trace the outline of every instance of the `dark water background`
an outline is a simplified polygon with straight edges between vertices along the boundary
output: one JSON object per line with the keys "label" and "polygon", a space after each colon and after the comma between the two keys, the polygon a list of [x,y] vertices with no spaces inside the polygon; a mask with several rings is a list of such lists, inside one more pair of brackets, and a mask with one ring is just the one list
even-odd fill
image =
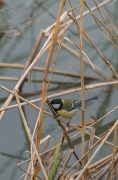
{"label": "dark water background", "polygon": [[[48,1],[44,0],[40,1],[20,1],[6,0],[6,6],[0,8],[0,62],[13,63],[25,64],[29,56],[40,31],[46,28],[55,22],[55,21],[59,6],[59,1],[52,0]],[[15,180],[20,178],[23,173],[16,165],[18,163],[30,157],[29,152],[29,143],[17,108],[16,108],[6,111],[0,123],[0,179],[5,180]],[[97,95],[99,99],[90,106],[86,106],[85,117],[85,121],[89,120],[90,114],[94,115],[98,119],[117,106],[118,98],[117,89],[109,86],[107,87],[85,91],[85,99]],[[87,15],[84,19],[84,29],[89,35],[115,70],[118,74],[118,52],[115,46],[108,41],[103,35],[96,25],[96,24],[91,15]],[[62,49],[57,60],[56,69],[79,73],[79,61],[67,52]],[[45,115],[43,127],[42,138],[50,134],[52,138],[51,139],[52,144],[62,135],[62,131],[55,120]],[[84,37],[83,46],[85,52],[91,60],[93,62],[97,65],[108,75],[116,79],[91,45]],[[116,35],[115,24],[117,28],[118,18],[118,1],[114,1],[106,6],[111,14],[109,18],[104,9],[101,8],[111,29]],[[95,126],[96,128],[96,134],[99,135],[111,127],[118,117],[118,111],[116,110],[111,114]],[[27,105],[23,107],[30,128],[32,133],[37,118],[38,112]],[[98,78],[101,80],[85,80],[85,85],[106,82],[102,78],[86,66],[84,66],[84,73],[89,76]],[[22,71],[17,69],[0,68],[0,76],[16,77],[20,77]],[[23,92],[34,93],[41,90],[42,84],[40,83],[31,83],[26,82],[23,88]],[[79,44],[78,35],[75,25],[74,25],[64,34],[78,44]],[[95,161],[113,152],[110,146],[104,145],[94,159]],[[78,83],[78,79],[65,76],[53,75],[53,80],[63,80],[65,83],[70,81],[70,87],[65,89],[72,89],[71,81],[72,82]],[[47,94],[52,94],[64,91],[64,87],[52,84],[50,86],[51,91]],[[0,84],[12,90],[17,82],[0,80]],[[76,151],[79,157],[81,156],[81,139],[77,138],[74,142],[76,145]],[[0,105],[1,107],[8,95],[6,91],[0,89]],[[63,96],[63,98],[74,99],[81,99],[81,93],[76,93]],[[41,58],[37,64],[37,66],[44,67],[46,61],[47,51]],[[43,74],[40,72],[32,72],[33,79],[42,79]],[[81,124],[81,113],[73,118],[72,122]],[[41,97],[41,93],[40,95],[30,96],[26,97],[29,99],[35,99]],[[73,157],[68,166],[70,166],[76,161]],[[89,2],[85,1],[89,3],[89,7],[93,7],[94,5],[93,1]],[[98,12],[94,12],[100,20],[102,19]],[[112,133],[108,140],[112,142],[113,140],[113,135]],[[73,7],[79,2],[74,0],[72,3]],[[65,147],[65,153],[69,152],[67,144]],[[46,38],[44,38],[39,48],[44,44]],[[110,17],[114,19],[115,25],[109,19]],[[15,98],[10,104],[16,104]],[[46,111],[50,111],[47,105],[45,107]],[[13,33],[16,32],[20,34],[18,37]],[[24,169],[27,169],[27,164],[23,165]],[[79,14],[79,10],[76,8],[76,14]],[[86,139],[85,144],[87,148],[88,141]],[[76,87],[80,87],[80,79],[79,83]],[[77,49],[71,45],[72,49]],[[65,6],[65,10],[67,10],[67,6]],[[87,10],[85,6],[83,10]],[[39,106],[39,102],[35,104]]]}

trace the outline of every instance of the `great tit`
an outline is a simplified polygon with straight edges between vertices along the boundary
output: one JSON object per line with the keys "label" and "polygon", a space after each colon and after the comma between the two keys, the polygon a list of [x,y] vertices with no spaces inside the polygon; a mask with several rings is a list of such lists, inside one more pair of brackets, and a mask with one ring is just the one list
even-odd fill
{"label": "great tit", "polygon": [[[59,99],[53,99],[51,102],[52,107],[58,116],[60,116],[64,118],[70,118],[70,119],[77,114],[79,109],[81,109],[82,105],[82,102],[77,100],[60,99]],[[87,104],[93,101],[94,100],[98,99],[98,97],[96,96],[94,97],[93,97],[89,99],[85,100],[85,104]]]}

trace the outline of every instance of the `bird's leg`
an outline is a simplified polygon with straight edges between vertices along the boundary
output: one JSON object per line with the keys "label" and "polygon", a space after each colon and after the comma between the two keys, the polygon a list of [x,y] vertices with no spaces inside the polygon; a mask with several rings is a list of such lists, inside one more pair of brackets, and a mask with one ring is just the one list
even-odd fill
{"label": "bird's leg", "polygon": [[71,117],[67,124],[67,126],[69,126],[71,119]]}

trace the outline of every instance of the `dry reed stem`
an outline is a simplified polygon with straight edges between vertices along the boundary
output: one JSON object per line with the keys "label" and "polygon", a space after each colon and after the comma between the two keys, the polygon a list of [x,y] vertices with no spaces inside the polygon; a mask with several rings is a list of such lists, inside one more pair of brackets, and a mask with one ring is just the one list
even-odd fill
{"label": "dry reed stem", "polygon": [[[97,176],[96,180],[100,180],[106,173],[107,172],[109,171],[111,167],[111,163],[109,163],[104,169],[102,173],[100,174],[98,175],[100,176]],[[117,153],[115,158],[115,162],[117,162],[118,160],[118,153]]]}
{"label": "dry reed stem", "polygon": [[112,180],[113,178],[115,165],[115,160],[116,152],[117,138],[117,125],[114,129],[114,140],[113,153],[112,160],[111,171],[111,175],[110,179]]}
{"label": "dry reed stem", "polygon": [[62,177],[62,180],[75,180],[71,177],[72,175],[75,171],[73,168],[72,172],[71,172],[66,176],[68,177]]}
{"label": "dry reed stem", "polygon": [[[37,39],[32,50],[30,55],[29,56],[28,60],[26,61],[26,65],[24,67],[24,71],[23,69],[22,76],[24,74],[26,70],[32,62],[35,57],[36,54],[38,49],[43,37],[43,29],[39,34]],[[24,84],[25,80],[25,78],[22,82],[22,84],[20,86],[19,90],[20,92]]]}
{"label": "dry reed stem", "polygon": [[[76,17],[73,10],[72,11],[74,18],[75,22],[74,20],[76,26],[77,26],[79,36],[80,40],[80,66],[81,82],[81,91],[82,107],[82,157],[84,154],[85,149],[84,146],[84,135],[85,137],[84,128],[84,105],[85,107],[84,102],[84,77],[83,62],[83,0],[80,0],[80,28],[78,28],[78,24],[76,18]],[[84,159],[83,158],[82,163],[83,168],[85,164]],[[85,177],[86,179],[86,174],[83,174],[85,175],[81,178],[84,180]],[[70,1],[70,0],[69,1],[69,3],[72,9],[72,7]]]}
{"label": "dry reed stem", "polygon": [[[44,34],[48,36],[49,31],[50,31],[54,28],[55,24],[56,23],[53,24],[44,30]],[[62,16],[61,20],[63,22],[66,16],[66,14],[78,7],[80,6],[76,6],[75,8],[72,8],[67,11],[66,11],[62,14],[63,18]],[[112,2],[114,0],[107,0],[103,2],[98,4],[98,6],[99,8],[107,4],[108,3]],[[67,24],[67,28],[66,31],[73,23],[73,21],[72,20],[68,20]],[[83,13],[83,17],[89,14],[91,12],[88,10]],[[93,11],[97,10],[97,8],[95,5],[92,9],[91,7],[91,11]],[[76,18],[77,20],[80,19],[80,15],[79,14]],[[61,27],[65,26],[63,24],[62,23]]]}
{"label": "dry reed stem", "polygon": [[50,163],[49,161],[48,165],[46,169],[46,172],[48,175],[49,178],[49,172],[52,166],[55,159],[56,152],[55,150],[51,156]]}
{"label": "dry reed stem", "polygon": [[[104,72],[102,71],[100,69],[96,67],[96,71],[101,76],[102,75],[103,78],[105,78],[107,81],[110,81],[112,79],[108,77],[104,74]],[[68,48],[68,46],[65,45],[62,45],[62,48],[64,46],[64,48],[66,48],[66,50],[69,50],[72,53],[73,52],[74,54],[73,55],[78,57],[78,53],[76,53],[75,51],[72,51],[70,48]],[[105,1],[105,2],[98,5],[98,7],[101,7],[107,3],[111,1]],[[83,16],[89,13],[89,11],[86,12],[85,13],[83,13]],[[90,10],[94,11],[97,8],[95,7]],[[78,19],[80,18],[80,16],[77,16]],[[84,63],[86,63],[87,64],[86,61],[84,60]],[[71,20],[72,21],[72,20]],[[77,55],[76,55],[77,54]]]}
{"label": "dry reed stem", "polygon": [[[23,175],[27,177],[23,179],[25,180],[29,179],[29,176],[31,180],[33,174],[29,172],[31,171],[32,173],[31,169],[29,169],[26,171],[21,167],[19,166],[22,164],[30,160],[30,159],[27,160],[17,164],[18,168],[19,168],[24,172],[26,173]],[[40,179],[41,179],[38,175],[37,177]]]}
{"label": "dry reed stem", "polygon": [[79,180],[84,172],[88,166],[89,164],[97,153],[104,143],[114,129],[118,124],[118,120],[116,120],[116,123],[115,123],[107,134],[106,136],[100,144],[91,157],[87,163],[84,167],[80,174],[79,175],[76,179],[77,180]]}
{"label": "dry reed stem", "polygon": [[[111,25],[114,29],[117,36],[118,36],[118,30],[117,32],[118,27],[117,23],[116,23],[114,18],[113,17],[113,16],[106,6],[104,6],[104,11],[109,19]],[[101,1],[102,0],[100,0],[100,1]],[[113,2],[114,2],[114,1],[113,0]]]}
{"label": "dry reed stem", "polygon": [[[90,64],[94,71],[95,71],[95,68],[92,63],[88,57],[85,53],[86,52],[82,51],[83,54]],[[75,46],[79,49],[81,48],[73,41],[66,37],[63,38],[65,39],[69,42]]]}
{"label": "dry reed stem", "polygon": [[[94,121],[95,120],[90,120],[86,122],[85,123],[85,127],[87,127],[91,129],[94,129],[89,126],[90,125],[94,122]],[[69,134],[77,130],[72,127],[71,129],[67,130],[68,135]],[[74,124],[74,128],[76,126],[80,128],[82,127],[82,125]],[[71,127],[70,125],[69,129]]]}
{"label": "dry reed stem", "polygon": [[[78,161],[68,170],[64,176],[65,176],[77,165],[80,160],[87,156],[96,145],[101,141],[102,141],[105,136],[105,134],[100,138],[98,138],[98,141],[94,144],[93,145],[84,155],[84,156],[81,157],[79,161]],[[90,132],[89,134],[86,130],[85,133],[90,135]],[[75,173],[76,174],[72,176],[76,176],[78,173],[79,172]]]}
{"label": "dry reed stem", "polygon": [[[85,156],[98,144],[105,136],[107,132],[101,137],[103,138],[98,138],[99,140],[91,147],[90,151],[88,151],[85,155]],[[70,168],[71,169],[67,171],[69,171],[75,166],[76,166],[78,162],[77,162]],[[76,174],[72,176],[75,176],[80,173],[74,173]],[[83,158],[82,156],[80,159]]]}
{"label": "dry reed stem", "polygon": [[[112,1],[114,0],[107,0],[99,4],[98,5],[99,8],[103,6]],[[67,23],[66,31],[68,28],[71,28],[69,27],[73,24],[73,20],[69,20]],[[90,13],[89,9],[87,12],[86,10],[83,14],[83,16],[85,16]],[[97,8],[95,5],[92,9],[91,7],[91,11],[95,11]],[[80,15],[76,16],[77,21],[79,18],[80,20]],[[69,12],[68,13],[70,12],[70,10],[65,13]],[[73,8],[70,9],[73,11]],[[63,27],[63,24],[60,26]],[[62,33],[61,31],[60,34]]]}
{"label": "dry reed stem", "polygon": [[[88,6],[89,11],[84,12],[83,15],[84,16],[90,13],[94,14],[93,13],[93,11],[94,11],[100,7],[104,6],[105,4],[111,2],[109,1],[104,1],[103,4],[101,2],[98,6],[97,4],[97,7],[94,7],[90,9]],[[111,32],[112,31],[108,29],[110,28],[108,28],[100,21],[99,20],[99,18],[98,20],[96,16],[95,16],[98,21],[110,32],[108,33],[113,34],[113,37],[114,35],[116,39],[117,37]],[[80,19],[80,15],[76,17],[76,19]],[[67,23],[68,25],[70,21],[70,26],[72,22],[71,20]],[[86,6],[87,4],[87,3],[83,1],[83,4],[84,2]],[[68,11],[69,13],[71,10],[71,9]],[[73,11],[74,8],[72,8]]]}
{"label": "dry reed stem", "polygon": [[[46,37],[49,36],[50,32],[53,30],[56,23],[57,22],[54,23],[44,30],[44,33]],[[69,11],[65,11],[65,9],[60,18],[60,23],[63,23],[63,20],[64,22],[67,17],[67,12]]]}
{"label": "dry reed stem", "polygon": [[31,175],[21,167],[17,165],[19,169],[25,173],[25,174],[22,175],[19,179],[24,176],[25,176],[26,173],[27,175],[28,179]]}
{"label": "dry reed stem", "polygon": [[[82,107],[82,156],[84,156],[85,151],[85,147],[84,143],[85,139],[84,124],[85,124],[84,119],[85,109],[84,109],[85,107],[84,98],[85,100],[84,95],[84,76],[83,61],[83,51],[82,53],[83,49],[83,0],[80,0],[80,28],[78,28],[78,24],[76,19],[76,24],[79,32],[80,44],[80,66],[81,82],[81,91]],[[82,180],[86,179],[86,173],[84,173],[82,177]],[[82,161],[82,165],[84,168],[85,164],[85,159],[83,159]]]}
{"label": "dry reed stem", "polygon": [[[103,30],[99,24],[100,23],[112,36],[113,39],[115,37],[116,40],[117,38],[113,33],[110,29],[109,31],[109,28],[104,25],[95,15],[91,10],[85,1],[83,1],[83,2],[87,8],[88,8],[96,23],[102,32],[111,43],[112,43],[118,48],[117,44],[115,43],[114,42]],[[98,24],[98,22],[99,22],[99,23]]]}
{"label": "dry reed stem", "polygon": [[[72,125],[74,124],[71,124],[69,125],[77,130],[81,131],[80,127],[78,126]],[[94,134],[94,138],[98,140],[100,141],[97,142],[95,143],[97,143],[102,140],[103,138],[104,137],[101,138],[95,135]],[[105,143],[113,147],[113,144],[108,141],[105,141]],[[84,132],[88,135],[91,135],[91,133],[87,131]],[[88,128],[88,127],[89,126],[85,127]],[[118,145],[117,148],[118,150]],[[61,119],[60,118],[60,120],[61,120]],[[95,144],[94,143],[94,145],[95,145]],[[88,154],[88,153],[87,152],[87,154]]]}
{"label": "dry reed stem", "polygon": [[[92,178],[94,178],[98,175],[100,175],[100,173],[104,171],[109,163],[110,163],[112,156],[107,159],[104,158],[101,160],[97,162],[101,162],[101,164],[98,163],[98,165],[93,169],[91,170],[89,170],[89,172],[92,176]],[[96,163],[96,164],[97,164],[97,163]]]}
{"label": "dry reed stem", "polygon": [[[49,158],[52,156],[52,154],[55,152],[55,149],[57,147],[60,146],[61,143],[59,143],[60,142],[60,138],[56,141],[56,143],[54,144],[55,148],[50,149],[50,151],[48,149],[47,152],[44,153],[47,153],[44,158],[43,161],[44,166],[46,162],[48,161]],[[40,166],[38,167],[38,172],[41,168]],[[39,156],[41,156],[43,154],[41,153]],[[48,153],[47,152],[48,152]]]}
{"label": "dry reed stem", "polygon": [[47,180],[48,180],[48,177],[46,173],[40,158],[36,149],[36,147],[33,141],[29,128],[27,123],[22,109],[20,103],[17,90],[15,90],[15,94],[16,100],[18,104],[19,111],[22,118],[22,120],[27,136],[30,143],[31,143],[36,155],[38,163],[40,164],[41,168],[46,179]]}
{"label": "dry reed stem", "polygon": [[[41,143],[45,142],[43,150],[44,150],[44,147],[46,150],[46,144],[47,146],[49,139],[50,141],[51,136],[49,135],[46,136],[46,137],[42,139],[40,143]],[[33,166],[32,168],[33,165],[31,161],[30,162],[30,163],[28,167],[27,172],[28,174],[32,174],[32,176],[34,171],[32,171]],[[24,180],[27,180],[28,179],[28,175],[26,173]],[[32,152],[32,156],[34,160],[34,154]],[[42,156],[39,157],[42,159],[43,153]],[[29,158],[29,160],[30,160],[30,159]]]}
{"label": "dry reed stem", "polygon": [[[51,168],[53,164],[52,158],[53,160],[54,156],[54,152],[53,155],[51,157],[50,163],[48,163],[48,166],[46,168],[46,172],[49,178],[49,173]],[[42,179],[45,180],[45,178]]]}
{"label": "dry reed stem", "polygon": [[94,0],[96,6],[98,10],[104,21],[109,31],[116,42],[117,43],[118,43],[117,39],[116,35],[115,37],[107,22],[103,14],[98,6],[98,3],[97,5],[96,0]]}
{"label": "dry reed stem", "polygon": [[[90,175],[95,174],[90,178],[94,179],[93,178],[99,174],[101,174],[99,173],[105,169],[107,168],[105,167],[104,166],[110,162],[112,157],[112,153],[111,155],[106,156],[108,157],[103,158],[100,160],[89,166],[88,167],[89,173]],[[81,171],[80,170],[78,174],[78,172],[72,175],[74,176],[71,177],[76,177],[82,170]],[[96,173],[96,171],[99,171],[96,169],[100,169],[98,168],[102,169],[100,171]]]}
{"label": "dry reed stem", "polygon": [[24,163],[30,161],[30,159],[28,159],[26,160],[21,162],[16,165],[19,166]]}
{"label": "dry reed stem", "polygon": [[30,147],[31,159],[30,161],[31,167],[30,173],[31,175],[30,179],[33,179],[34,172],[33,159],[34,161],[34,156],[33,152],[34,154],[33,148],[31,143]]}
{"label": "dry reed stem", "polygon": [[36,57],[33,61],[29,66],[25,72],[19,80],[17,84],[14,89],[18,89],[22,83],[22,82],[25,78],[32,68],[38,61],[39,57],[40,59],[41,57],[48,48],[49,48],[50,44],[51,43],[49,43],[52,37],[52,35],[51,33],[47,40],[44,44],[40,51]]}
{"label": "dry reed stem", "polygon": [[[33,107],[38,110],[40,110],[40,108],[33,104],[29,101],[25,99],[18,95],[18,97],[28,105],[32,106]],[[16,95],[14,93],[5,87],[1,85],[0,87],[6,91],[12,94],[12,95]],[[18,103],[17,106],[18,108]],[[21,106],[22,106],[22,105],[21,104]]]}
{"label": "dry reed stem", "polygon": [[88,167],[89,171],[92,171],[92,169],[99,169],[100,168],[110,161],[112,157],[112,154],[111,154],[107,156],[94,163],[89,166]]}
{"label": "dry reed stem", "polygon": [[[91,89],[103,87],[107,86],[114,85],[118,84],[118,81],[112,81],[114,82],[109,82],[96,84],[92,85],[88,85],[84,87],[86,91],[87,90],[90,90]],[[66,91],[59,93],[47,96],[46,98],[50,99],[53,98],[69,94],[79,92],[81,91],[81,88],[76,88],[78,89],[74,89],[67,91]],[[39,99],[35,99],[33,100],[27,101],[27,103],[25,102],[21,103],[21,106],[25,105],[29,102],[29,103],[38,102],[42,100],[42,98],[37,98]],[[0,111],[0,112],[3,111],[13,108],[18,107],[18,105],[16,104],[14,105],[12,105],[5,108],[1,108]],[[0,84],[0,88],[3,88],[4,90],[5,87],[1,85]],[[10,91],[6,90],[9,92],[13,94],[15,94],[13,92],[9,90]],[[114,110],[118,108],[116,106],[116,108]],[[27,100],[22,100],[25,101]],[[39,107],[38,109],[40,109]]]}
{"label": "dry reed stem", "polygon": [[[94,174],[95,177],[97,173],[96,172],[99,172],[100,170],[106,168],[104,166],[106,166],[107,164],[110,163],[111,160],[111,158],[108,158],[108,159],[104,160],[104,158],[102,159],[101,164],[98,164],[94,169],[91,169],[89,172],[90,174]],[[103,160],[104,160],[104,161]]]}
{"label": "dry reed stem", "polygon": [[[75,85],[79,83],[80,82],[70,82],[64,81],[66,82],[62,81],[55,81],[57,80],[53,81],[55,80],[50,80],[51,85],[52,84],[65,85],[70,85],[70,84],[74,86]],[[18,81],[19,79],[20,78],[14,77],[12,77],[0,76],[0,80],[13,81]],[[44,81],[41,80],[37,80],[39,79],[35,80],[37,79],[32,79],[32,83],[41,83]],[[27,80],[29,82],[30,79],[27,78],[26,77],[24,81],[26,82]],[[46,84],[47,83],[50,81],[46,80]],[[90,78],[88,77],[87,77],[88,80]],[[95,79],[93,78],[92,78],[93,80]],[[86,79],[86,77],[84,78]]]}
{"label": "dry reed stem", "polygon": [[[42,91],[42,95],[41,108],[40,112],[38,116],[38,120],[39,124],[38,125],[38,129],[36,141],[36,146],[37,150],[38,150],[40,146],[40,142],[42,130],[43,116],[44,106],[45,102],[46,90],[46,82],[48,71],[52,57],[53,52],[55,47],[56,41],[58,37],[60,23],[60,19],[62,12],[64,6],[66,1],[64,0],[62,0],[60,5],[58,14],[56,24],[54,28],[54,33],[53,31],[52,39],[49,50],[46,62],[44,74],[43,78]],[[35,166],[35,170],[36,172],[36,168]]]}
{"label": "dry reed stem", "polygon": [[[117,73],[115,72],[111,66],[109,61],[107,61],[103,54],[101,52],[91,39],[88,35],[83,29],[82,31],[85,36],[89,41],[91,44],[95,49],[100,56],[103,60],[110,70],[110,72],[111,70],[113,74],[117,77],[118,77]],[[76,22],[75,18],[74,18],[69,14],[68,14],[71,19],[76,23]],[[80,25],[77,24],[77,25],[80,30]]]}
{"label": "dry reed stem", "polygon": [[[55,174],[57,174],[57,172],[62,161],[63,161],[64,153],[63,151],[62,155],[60,155],[58,164],[56,170]],[[53,180],[54,180],[54,179],[53,178]]]}
{"label": "dry reed stem", "polygon": [[[107,81],[113,81],[113,78],[112,78],[107,75],[97,66],[93,63],[92,63],[95,68],[95,72],[101,77]],[[78,53],[74,50],[70,48],[70,47],[63,43],[62,46],[62,47],[72,55],[78,59],[79,57]],[[88,59],[87,61],[85,57],[84,59],[83,59],[85,64],[90,68],[91,68],[90,64],[88,63]],[[118,89],[118,88],[116,85],[115,87]]]}
{"label": "dry reed stem", "polygon": [[[49,150],[45,152],[46,154]],[[41,152],[40,157],[42,154]],[[55,148],[57,147],[56,145]],[[55,147],[51,148],[52,149]],[[59,143],[59,145],[60,145],[60,144]],[[50,156],[49,155],[49,157],[50,157]]]}
{"label": "dry reed stem", "polygon": [[[60,75],[73,77],[77,78],[81,76],[76,73],[71,72],[67,71],[65,71],[54,69],[53,72],[55,74]],[[0,63],[0,67],[11,68],[19,69],[23,69],[24,65],[20,64],[14,64],[4,63]],[[41,67],[34,66],[33,68],[32,66],[32,70],[37,71],[39,71],[44,72],[45,68]],[[51,69],[49,67],[48,73],[51,73]],[[90,77],[88,76],[87,76],[88,78]]]}
{"label": "dry reed stem", "polygon": [[[96,23],[99,28],[105,37],[115,46],[116,46],[117,49],[118,47],[118,46],[107,34],[101,27],[99,24],[100,22],[101,26],[102,24],[104,28],[107,29],[110,34],[111,34],[104,24],[92,13],[92,17],[93,16]],[[98,24],[98,22],[99,22],[99,23]],[[114,71],[114,70],[113,69],[113,71]]]}
{"label": "dry reed stem", "polygon": [[60,173],[59,174],[58,180],[59,178],[60,180],[61,176],[63,176],[63,173],[72,155],[74,150],[72,148],[69,152],[67,157],[64,163]]}
{"label": "dry reed stem", "polygon": [[[2,106],[2,108],[7,108],[9,104],[12,100],[13,99],[13,95],[11,93],[5,102]],[[1,111],[0,114],[0,120],[1,120],[5,112],[6,111]]]}
{"label": "dry reed stem", "polygon": [[[54,149],[55,149],[59,146],[63,144],[61,143],[57,144],[59,145],[55,145],[51,148],[44,152],[38,155],[41,156],[53,150]],[[68,142],[66,139],[64,142],[64,144]],[[75,138],[75,136],[73,137],[72,135],[71,139],[74,138]],[[76,135],[77,136],[79,133]],[[29,158],[29,160],[30,160],[30,159]]]}
{"label": "dry reed stem", "polygon": [[[32,172],[32,168],[34,171],[34,163],[33,161],[33,164],[32,163],[30,160],[30,163],[28,167],[28,170],[27,170],[31,175]],[[46,141],[50,140],[51,136],[49,135],[48,135],[40,141],[40,144],[44,142],[48,142]],[[38,120],[35,125],[32,137],[33,140],[35,133],[38,123]],[[35,156],[35,153],[32,153],[32,156],[33,160],[34,160]],[[27,180],[27,173],[26,175],[24,180]],[[34,172],[33,170],[33,174],[34,176]],[[41,155],[40,157],[42,158]],[[31,166],[33,165],[33,167]],[[45,148],[45,145],[44,146]]]}
{"label": "dry reed stem", "polygon": [[[93,42],[93,45],[100,54],[103,59],[105,60],[103,56],[99,50],[97,50],[97,48]],[[97,72],[98,70],[99,74],[103,74],[103,72],[99,72],[100,70],[98,68]],[[107,77],[105,77],[105,75],[103,77],[108,80],[108,79],[111,80]],[[113,69],[113,73],[117,76],[117,75]],[[106,63],[109,65],[109,64],[108,60]],[[89,38],[89,40],[90,40],[90,39]],[[71,50],[71,49],[70,48],[70,50]]]}
{"label": "dry reed stem", "polygon": [[116,107],[103,116],[99,119],[97,121],[96,119],[96,123],[95,121],[92,125],[89,126],[92,126],[96,124],[106,117],[113,112],[118,108],[118,106],[116,106]]}
{"label": "dry reed stem", "polygon": [[[32,159],[32,161],[30,161],[29,165],[30,165],[31,164],[30,168],[31,167],[30,173],[31,175],[30,180],[33,180],[34,174],[34,159]],[[35,158],[34,157],[34,155],[32,151],[32,158]],[[29,166],[28,166],[28,167],[29,170]],[[25,178],[23,179],[25,180]],[[32,149],[33,149],[33,148],[32,147]],[[47,175],[47,174],[46,173],[46,175]],[[38,175],[37,176],[38,178]],[[26,176],[25,175],[25,177],[26,177]],[[44,177],[45,177],[45,176],[44,175]]]}
{"label": "dry reed stem", "polygon": [[[30,105],[36,109],[40,111],[40,108],[39,108],[27,100],[26,100],[20,96],[17,96],[22,100],[26,102],[26,103]],[[7,91],[13,93],[11,94],[15,94],[13,92],[3,86],[1,86],[3,89]],[[86,122],[85,124],[86,126],[91,125],[91,123],[95,122],[93,121],[89,120],[91,121]],[[36,122],[33,134],[33,138],[35,133],[36,130],[37,124],[39,122]],[[45,111],[44,112],[44,113],[52,117],[55,117],[55,114],[54,116],[51,114]],[[58,120],[64,122],[62,123],[66,123],[66,122],[58,118]],[[49,138],[51,136],[47,136],[45,139]],[[53,112],[54,113],[55,113],[51,107],[50,105],[50,107]],[[39,143],[42,143],[42,139],[41,142]],[[47,102],[48,102],[48,101],[47,100]]]}
{"label": "dry reed stem", "polygon": [[[91,133],[88,146],[88,150],[92,148],[91,147],[93,146],[94,137],[95,133],[95,129],[93,128],[91,131]],[[85,158],[85,165],[87,163],[90,157],[90,155],[91,151],[90,151]],[[90,179],[89,178],[89,170],[87,168],[86,176],[86,180]]]}
{"label": "dry reed stem", "polygon": [[104,167],[97,172],[92,176],[92,179],[96,179],[96,175],[97,176],[102,173],[107,166],[105,167]]}
{"label": "dry reed stem", "polygon": [[[14,91],[14,89],[18,89],[22,83],[22,82],[25,78],[30,70],[32,69],[33,65],[37,62],[39,57],[41,57],[41,56],[43,52],[45,47],[45,50],[48,48],[49,44],[47,46],[48,41],[50,40],[51,36],[50,36],[46,42],[37,56],[30,66],[28,67],[26,71],[19,80],[16,85],[12,91]],[[3,108],[7,107],[12,100],[13,99],[13,95],[11,94],[10,94],[5,102],[2,106]],[[5,112],[5,111],[1,112],[0,113],[0,120],[1,120]]]}
{"label": "dry reed stem", "polygon": [[[59,158],[58,166],[57,166],[54,177],[53,176],[53,180],[54,180],[55,175],[56,177],[57,171],[63,158],[64,154],[65,153],[62,153]],[[50,162],[50,163],[47,168],[47,171],[49,175],[49,172],[53,164],[54,160],[53,158]],[[55,159],[55,155],[54,153],[54,157]]]}
{"label": "dry reed stem", "polygon": [[[40,51],[36,57],[30,65],[25,72],[21,77],[17,83],[12,91],[14,91],[14,89],[18,89],[27,75],[35,64],[39,61],[38,60],[42,55],[48,48],[50,44],[49,42],[52,36],[52,33],[48,38],[47,40]],[[14,95],[10,94],[5,102],[2,107],[5,108],[3,107],[7,107],[13,98],[13,96]],[[5,112],[5,111],[1,112],[0,113],[0,120],[1,120]]]}
{"label": "dry reed stem", "polygon": [[47,87],[47,92],[48,90],[52,76],[54,70],[57,60],[61,47],[64,39],[65,27],[66,27],[67,13],[66,15],[64,25],[64,26],[62,34],[58,47],[54,60],[54,61],[51,71],[48,84]]}
{"label": "dry reed stem", "polygon": [[[62,143],[58,143],[60,144],[54,146],[46,151],[38,155],[41,156],[52,150],[57,148],[58,146],[62,145]],[[77,134],[69,138],[72,139],[78,136],[80,133],[77,133]],[[64,142],[64,144],[68,142],[66,139]],[[112,145],[113,147],[113,144]],[[30,160],[30,159],[29,158],[29,160]]]}
{"label": "dry reed stem", "polygon": [[[42,153],[46,151],[50,141],[51,135],[49,139],[48,138],[44,145],[43,150],[42,148]],[[41,159],[43,159],[43,155],[39,157],[41,157]]]}

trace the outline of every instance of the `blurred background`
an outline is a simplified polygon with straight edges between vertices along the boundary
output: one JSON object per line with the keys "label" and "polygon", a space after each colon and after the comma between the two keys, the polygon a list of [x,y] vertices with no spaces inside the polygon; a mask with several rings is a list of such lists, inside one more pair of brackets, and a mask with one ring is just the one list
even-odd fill
{"label": "blurred background", "polygon": [[[40,32],[48,27],[55,22],[60,3],[60,1],[54,0],[49,1],[45,0],[39,1],[40,0],[31,1],[8,0],[4,1],[0,1],[0,84],[11,90],[13,89],[22,73],[23,67],[19,68],[7,68],[3,66],[3,63],[25,65],[29,57]],[[19,112],[17,108],[13,108],[6,111],[0,123],[0,178],[3,179],[15,180],[20,178],[23,173],[16,165],[20,162],[29,158],[30,156],[29,152],[30,147],[22,122]],[[117,106],[118,98],[117,89],[112,86],[108,86],[106,87],[85,91],[85,99],[98,95],[98,100],[85,108],[85,121],[89,121],[91,113],[97,120],[101,117]],[[83,28],[88,34],[107,60],[109,61],[114,70],[118,73],[118,52],[116,46],[111,43],[103,34],[96,24],[94,18],[89,14],[83,18]],[[53,74],[51,83],[47,93],[49,95],[80,87],[80,78],[78,77],[55,74]],[[29,100],[40,98],[41,95],[43,72],[32,70],[32,79],[36,82],[29,83],[29,81],[25,82],[21,90],[21,96]],[[66,71],[71,73],[80,74],[80,66],[78,58],[77,58],[62,48],[59,54],[55,68],[56,69],[62,71]],[[107,75],[115,80],[118,80],[113,75],[96,51],[87,39],[83,35],[83,49],[91,61],[103,71]],[[113,1],[101,8],[102,12],[113,33],[117,36],[118,34],[118,1]],[[49,134],[51,135],[51,143],[54,144],[56,140],[61,136],[62,130],[54,119],[46,115],[44,117],[42,138]],[[116,120],[118,116],[118,111],[116,110],[95,126],[97,135],[99,136],[110,127]],[[85,85],[94,84],[102,82],[106,82],[106,80],[84,64]],[[22,106],[29,125],[32,134],[38,114],[38,111],[28,106]],[[76,26],[73,24],[65,33],[66,36],[79,45],[79,41],[78,32]],[[93,160],[95,161],[99,158],[108,155],[112,150],[108,145],[104,145],[99,152],[97,157]],[[1,108],[7,98],[9,93],[0,88],[0,104]],[[44,68],[45,66],[48,50],[43,55],[35,66]],[[59,98],[77,99],[81,100],[81,93],[75,93],[67,95]],[[81,156],[81,138],[77,138],[74,142],[79,156]],[[72,119],[72,123],[81,124],[81,111]],[[41,42],[36,54],[39,52],[47,38],[45,36]],[[94,13],[100,21],[104,23],[100,14],[97,9]],[[64,41],[70,47],[77,52],[79,52],[77,48],[68,42]],[[89,8],[95,7],[95,3],[92,1],[87,1]],[[78,1],[75,0],[71,2],[73,7],[78,6]],[[58,45],[55,50],[51,65],[53,64],[55,54],[57,50]],[[10,104],[11,105],[16,104],[16,100],[14,98]],[[79,16],[79,7],[74,12]],[[68,3],[64,6],[64,10],[68,10]],[[68,145],[64,147],[66,154],[68,151]],[[49,108],[45,104],[45,110],[50,112]],[[74,161],[74,157],[70,162],[70,167]],[[27,163],[22,166],[27,170]],[[108,140],[112,142],[112,136],[110,136]],[[37,100],[36,106],[40,106],[40,104]],[[84,5],[84,11],[88,10]],[[87,144],[87,136],[86,138],[86,146]],[[96,2],[100,4],[100,1]]]}

